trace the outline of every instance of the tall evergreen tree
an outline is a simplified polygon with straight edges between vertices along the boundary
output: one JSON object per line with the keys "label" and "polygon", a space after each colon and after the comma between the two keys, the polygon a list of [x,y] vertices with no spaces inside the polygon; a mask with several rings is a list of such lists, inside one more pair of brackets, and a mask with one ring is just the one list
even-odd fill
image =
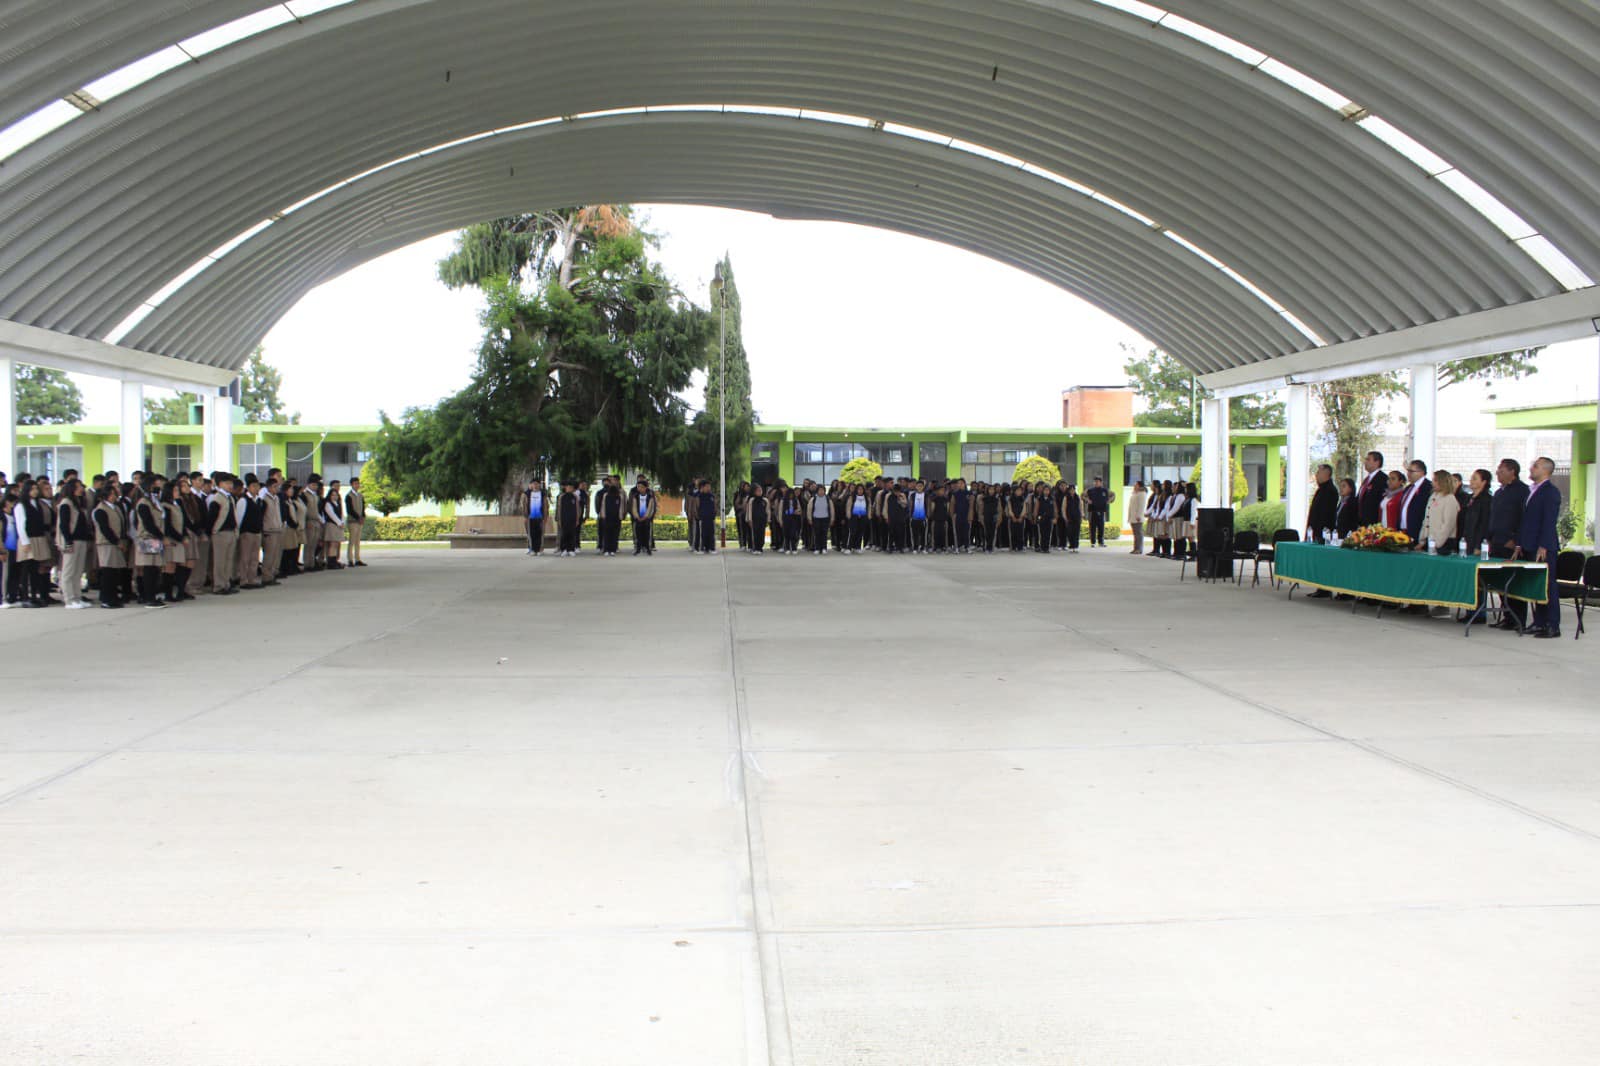
{"label": "tall evergreen tree", "polygon": [[[742,308],[730,258],[725,254],[719,265],[723,282],[720,294],[713,282],[710,309],[714,329],[722,329],[723,298],[725,302],[725,355],[721,359],[714,343],[709,353],[704,409],[696,418],[696,425],[705,441],[703,449],[715,456],[719,450],[718,419],[724,394],[726,398],[726,439],[728,479],[731,485],[725,485],[723,499],[732,499],[733,486],[748,476],[756,417],[753,407],[750,369],[742,338]],[[722,379],[719,363],[726,367],[726,384]]]}
{"label": "tall evergreen tree", "polygon": [[467,387],[430,408],[409,408],[397,423],[386,416],[375,455],[407,493],[439,499],[499,499],[503,511],[511,507],[530,474],[550,470],[576,478],[590,476],[603,466],[649,469],[669,488],[678,487],[695,468],[704,469],[703,433],[694,431],[682,393],[695,370],[704,368],[713,326],[710,315],[688,303],[647,255],[655,240],[634,226],[631,209],[619,204],[544,211],[475,225],[462,232],[455,250],[439,264],[439,278],[450,287],[477,287],[487,299],[478,365]]}
{"label": "tall evergreen tree", "polygon": [[15,401],[16,421],[18,425],[68,424],[82,421],[85,413],[81,391],[65,372],[20,363],[15,370]]}

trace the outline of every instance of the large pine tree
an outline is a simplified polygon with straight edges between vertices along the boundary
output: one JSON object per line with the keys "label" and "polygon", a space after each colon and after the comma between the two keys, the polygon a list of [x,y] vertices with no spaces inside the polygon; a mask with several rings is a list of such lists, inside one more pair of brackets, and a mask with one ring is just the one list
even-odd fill
{"label": "large pine tree", "polygon": [[[731,484],[724,487],[724,499],[732,499],[733,487],[748,476],[755,424],[750,367],[742,340],[742,308],[730,258],[725,255],[719,266],[724,286],[719,294],[714,283],[711,294],[711,313],[715,330],[722,328],[723,302],[725,298],[725,353],[719,353],[714,342],[710,353],[703,411],[695,421],[705,443],[701,447],[716,456],[720,445],[718,416],[726,394],[726,440],[728,479]],[[726,383],[722,380],[721,365],[725,365]]]}

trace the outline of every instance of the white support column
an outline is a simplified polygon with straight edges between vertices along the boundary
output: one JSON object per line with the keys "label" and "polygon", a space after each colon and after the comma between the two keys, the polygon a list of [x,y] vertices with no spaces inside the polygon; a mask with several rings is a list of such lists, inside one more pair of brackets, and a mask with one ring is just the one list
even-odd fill
{"label": "white support column", "polygon": [[15,361],[8,355],[0,354],[0,470],[6,473],[9,478],[14,478],[16,473],[16,444]]}
{"label": "white support column", "polygon": [[1410,404],[1411,451],[1406,460],[1419,459],[1426,463],[1430,473],[1436,468],[1438,365],[1427,365],[1412,368],[1411,373]]}
{"label": "white support column", "polygon": [[117,472],[126,481],[132,471],[145,469],[143,386],[140,382],[123,380],[121,384],[119,460],[122,465]]}
{"label": "white support column", "polygon": [[[1588,473],[1590,480],[1588,488],[1591,521],[1594,529],[1594,543],[1600,548],[1600,403],[1597,403],[1597,420],[1592,458]],[[1597,358],[1597,371],[1600,371],[1600,358]],[[1600,400],[1600,389],[1597,389],[1597,400]]]}
{"label": "white support column", "polygon": [[1286,404],[1287,450],[1285,465],[1286,507],[1285,528],[1300,530],[1307,517],[1309,502],[1310,413],[1310,387],[1305,385],[1290,385],[1287,390]]}
{"label": "white support column", "polygon": [[1211,398],[1201,401],[1201,457],[1202,473],[1200,491],[1201,506],[1210,508],[1230,506],[1228,487],[1231,474],[1231,458],[1229,448],[1229,400],[1225,398]]}
{"label": "white support column", "polygon": [[233,464],[232,410],[233,406],[231,397],[227,391],[217,392],[213,390],[202,395],[205,421],[203,469],[209,474],[213,470],[232,472]]}

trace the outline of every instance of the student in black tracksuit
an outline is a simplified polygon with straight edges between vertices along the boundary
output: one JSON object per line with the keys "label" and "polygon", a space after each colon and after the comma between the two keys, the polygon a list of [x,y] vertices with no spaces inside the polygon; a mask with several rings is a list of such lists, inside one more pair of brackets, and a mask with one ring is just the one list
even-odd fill
{"label": "student in black tracksuit", "polygon": [[620,486],[614,478],[608,476],[603,481],[603,489],[593,498],[598,530],[598,551],[605,556],[615,556],[619,547],[624,501]]}
{"label": "student in black tracksuit", "polygon": [[1036,544],[1037,551],[1047,554],[1052,550],[1056,528],[1056,513],[1057,503],[1050,489],[1041,483],[1038,487],[1034,498],[1035,518],[1037,527]]}
{"label": "student in black tracksuit", "polygon": [[945,488],[941,486],[932,493],[930,526],[931,540],[931,551],[941,554],[952,549],[951,503]]}
{"label": "student in black tracksuit", "polygon": [[870,500],[865,486],[858,485],[852,488],[846,499],[845,506],[849,527],[845,549],[848,554],[862,551],[867,544],[870,532]]}
{"label": "student in black tracksuit", "polygon": [[909,530],[909,508],[906,496],[897,486],[886,495],[885,508],[890,553],[903,553],[908,550]]}
{"label": "student in black tracksuit", "polygon": [[1074,553],[1078,551],[1081,535],[1083,518],[1081,498],[1077,493],[1074,485],[1068,485],[1062,503],[1064,528],[1063,532],[1067,550]]}
{"label": "student in black tracksuit", "polygon": [[745,519],[750,532],[751,542],[750,551],[755,554],[764,554],[765,533],[768,522],[769,501],[760,484],[752,486],[745,507]]}
{"label": "student in black tracksuit", "polygon": [[716,535],[716,523],[717,497],[708,480],[702,480],[699,485],[698,515],[700,551],[705,554],[717,554]]}
{"label": "student in black tracksuit", "polygon": [[1025,490],[1019,485],[1014,488],[1010,496],[1006,498],[1005,520],[1008,547],[1014,552],[1022,552],[1026,547],[1026,533],[1028,502]]}
{"label": "student in black tracksuit", "polygon": [[993,553],[996,545],[1000,515],[1000,501],[994,486],[986,486],[980,495],[976,497],[975,503],[981,529],[981,535],[978,547],[985,553]]}
{"label": "student in black tracksuit", "polygon": [[930,500],[924,482],[918,481],[908,494],[909,542],[913,553],[923,553],[930,549],[929,534]]}
{"label": "student in black tracksuit", "polygon": [[950,494],[950,500],[954,538],[954,547],[957,552],[965,554],[970,550],[972,542],[972,525],[971,521],[972,495],[963,479],[956,479],[954,492]]}
{"label": "student in black tracksuit", "polygon": [[558,530],[558,554],[564,556],[575,556],[579,549],[579,539],[583,510],[582,502],[572,482],[562,482],[562,491],[556,503]]}

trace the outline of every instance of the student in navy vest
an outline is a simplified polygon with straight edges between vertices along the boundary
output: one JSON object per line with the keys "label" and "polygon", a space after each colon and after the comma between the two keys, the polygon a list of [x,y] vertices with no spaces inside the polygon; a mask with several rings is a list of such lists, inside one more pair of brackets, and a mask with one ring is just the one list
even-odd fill
{"label": "student in navy vest", "polygon": [[627,510],[633,525],[634,556],[644,553],[654,555],[653,522],[658,512],[658,501],[646,477],[638,475],[635,487],[629,492]]}
{"label": "student in navy vest", "polygon": [[708,480],[702,479],[698,486],[698,550],[703,553],[713,555],[717,554],[715,533],[716,523],[717,498]]}
{"label": "student in navy vest", "polygon": [[1539,457],[1529,469],[1532,483],[1524,510],[1514,557],[1546,564],[1547,597],[1545,603],[1535,605],[1533,635],[1542,639],[1560,637],[1560,610],[1556,579],[1556,560],[1560,550],[1557,525],[1562,500],[1560,492],[1551,480],[1555,465],[1549,457]]}

